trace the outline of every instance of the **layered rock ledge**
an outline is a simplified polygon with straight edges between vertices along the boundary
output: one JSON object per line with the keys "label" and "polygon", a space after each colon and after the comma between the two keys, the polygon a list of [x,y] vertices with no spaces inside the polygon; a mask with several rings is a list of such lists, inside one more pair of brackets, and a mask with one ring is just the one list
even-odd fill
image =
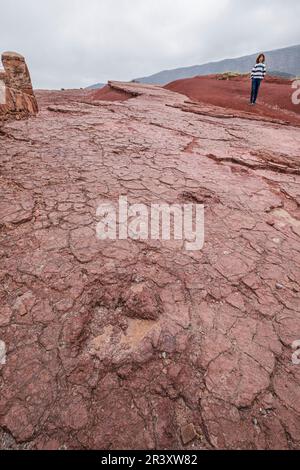
{"label": "layered rock ledge", "polygon": [[[300,449],[300,366],[292,362],[294,341],[300,340],[300,204],[299,129],[284,122],[189,101],[182,95],[154,86],[111,82],[110,86],[130,95],[131,99],[121,102],[98,101],[86,91],[37,92],[40,112],[36,118],[7,124],[0,136],[0,222],[0,339],[2,347],[0,371],[0,447],[35,449],[259,449]],[[97,207],[102,201],[117,202],[120,195],[127,195],[130,203],[203,203],[205,207],[205,243],[203,251],[187,252],[180,241],[173,242],[121,240],[109,243],[96,239]]]}
{"label": "layered rock ledge", "polygon": [[9,119],[20,119],[31,115],[35,115],[38,111],[38,105],[33,90],[29,71],[23,56],[15,52],[4,52],[2,55],[2,63],[5,70],[0,70],[0,124]]}

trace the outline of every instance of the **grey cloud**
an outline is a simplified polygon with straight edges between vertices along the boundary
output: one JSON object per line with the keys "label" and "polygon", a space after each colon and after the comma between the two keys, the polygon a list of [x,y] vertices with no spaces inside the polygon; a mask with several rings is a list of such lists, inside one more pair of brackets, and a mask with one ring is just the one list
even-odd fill
{"label": "grey cloud", "polygon": [[29,65],[35,87],[47,88],[74,87],[86,86],[96,82],[105,82],[109,79],[129,80],[135,77],[148,75],[164,69],[198,64],[227,57],[235,57],[254,52],[298,44],[300,40],[299,30],[300,4],[299,0],[251,0],[251,2],[236,0],[212,0],[208,1],[192,0],[65,0],[12,0],[8,2],[0,0],[0,40],[1,50],[16,50],[25,56]]}

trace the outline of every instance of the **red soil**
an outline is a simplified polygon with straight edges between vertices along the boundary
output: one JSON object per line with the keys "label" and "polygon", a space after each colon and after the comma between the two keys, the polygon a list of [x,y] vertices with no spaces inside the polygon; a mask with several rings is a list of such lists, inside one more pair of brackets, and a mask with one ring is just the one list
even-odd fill
{"label": "red soil", "polygon": [[292,82],[288,80],[271,77],[267,77],[261,87],[259,96],[256,107],[251,107],[249,104],[251,82],[247,76],[234,77],[227,80],[221,80],[219,75],[212,75],[208,76],[199,76],[188,79],[177,80],[165,86],[166,89],[180,93],[185,95],[192,100],[236,110],[246,111],[263,116],[284,120],[294,124],[299,125],[300,121],[300,106],[292,104],[292,95],[294,91],[291,86]]}
{"label": "red soil", "polygon": [[132,95],[123,91],[119,90],[113,89],[108,85],[106,85],[106,86],[91,93],[91,97],[93,100],[108,101],[125,101],[133,97],[132,96]]}

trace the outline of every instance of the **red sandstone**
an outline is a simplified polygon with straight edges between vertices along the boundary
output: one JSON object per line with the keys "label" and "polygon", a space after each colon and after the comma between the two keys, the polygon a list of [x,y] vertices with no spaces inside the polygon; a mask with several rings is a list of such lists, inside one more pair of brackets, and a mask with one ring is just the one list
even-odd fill
{"label": "red sandstone", "polygon": [[14,52],[6,52],[2,54],[3,71],[0,70],[0,85],[4,86],[3,97],[4,99],[0,101],[0,126],[5,121],[13,119],[18,119],[34,115],[38,112],[38,106],[33,92],[30,75],[25,61],[24,57]]}
{"label": "red sandstone", "polygon": [[90,98],[94,100],[109,101],[125,101],[131,97],[132,96],[128,93],[121,90],[112,89],[109,85],[107,85],[99,90],[93,91],[90,94]]}

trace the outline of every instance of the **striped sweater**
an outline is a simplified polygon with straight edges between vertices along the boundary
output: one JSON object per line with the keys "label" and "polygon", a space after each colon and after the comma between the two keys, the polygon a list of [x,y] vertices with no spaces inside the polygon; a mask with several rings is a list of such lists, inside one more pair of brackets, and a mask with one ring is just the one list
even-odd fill
{"label": "striped sweater", "polygon": [[254,67],[251,74],[251,78],[262,79],[264,79],[266,72],[266,65],[263,63],[257,63]]}

